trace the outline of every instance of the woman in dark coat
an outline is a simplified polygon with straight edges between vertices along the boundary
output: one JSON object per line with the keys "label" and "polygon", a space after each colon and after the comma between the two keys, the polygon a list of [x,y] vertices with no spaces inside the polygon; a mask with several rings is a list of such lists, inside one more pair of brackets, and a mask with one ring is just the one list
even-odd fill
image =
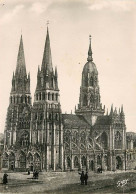
{"label": "woman in dark coat", "polygon": [[7,176],[9,176],[5,173],[3,176],[3,184],[7,184],[8,182]]}
{"label": "woman in dark coat", "polygon": [[84,171],[81,171],[83,172],[78,174],[82,175],[80,177],[81,185],[84,185]]}

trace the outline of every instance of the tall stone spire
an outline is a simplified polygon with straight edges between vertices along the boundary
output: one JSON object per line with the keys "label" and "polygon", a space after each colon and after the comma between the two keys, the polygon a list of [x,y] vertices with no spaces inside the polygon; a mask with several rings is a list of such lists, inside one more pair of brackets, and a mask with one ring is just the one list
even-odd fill
{"label": "tall stone spire", "polygon": [[42,70],[46,69],[48,72],[52,72],[53,70],[52,66],[52,62],[51,51],[50,44],[49,31],[47,26],[47,31],[46,40],[45,44],[43,57],[42,64],[42,69],[41,67]]}
{"label": "tall stone spire", "polygon": [[87,61],[90,62],[88,61],[93,61],[92,54],[91,41],[91,34],[89,37],[90,41],[88,53],[88,56]]}
{"label": "tall stone spire", "polygon": [[15,76],[13,73],[12,84],[11,95],[14,94],[30,94],[30,73],[27,77],[26,66],[24,52],[23,42],[22,35],[21,36],[20,41],[18,54],[17,59],[17,63],[16,67]]}
{"label": "tall stone spire", "polygon": [[19,48],[17,60],[17,64],[16,69],[15,76],[20,77],[21,76],[22,77],[26,76],[26,69],[25,58],[24,53],[23,42],[22,35],[21,35]]}

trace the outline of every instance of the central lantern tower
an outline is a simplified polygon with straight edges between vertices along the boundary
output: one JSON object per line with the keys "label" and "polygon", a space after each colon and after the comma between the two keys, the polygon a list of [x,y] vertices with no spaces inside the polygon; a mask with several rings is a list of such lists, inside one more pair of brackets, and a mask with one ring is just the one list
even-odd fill
{"label": "central lantern tower", "polygon": [[90,124],[93,125],[95,122],[98,116],[100,116],[104,115],[105,110],[104,109],[106,108],[102,108],[102,106],[100,98],[100,92],[98,78],[98,72],[95,63],[93,62],[91,44],[91,35],[90,38],[90,42],[89,46],[87,62],[84,66],[82,73],[82,80],[80,90],[80,95],[79,100],[78,109],[74,110],[77,115],[83,115]]}

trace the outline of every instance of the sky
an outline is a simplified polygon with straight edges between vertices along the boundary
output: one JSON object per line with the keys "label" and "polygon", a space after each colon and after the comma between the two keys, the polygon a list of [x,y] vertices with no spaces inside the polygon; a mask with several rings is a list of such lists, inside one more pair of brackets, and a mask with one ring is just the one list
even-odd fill
{"label": "sky", "polygon": [[57,66],[60,92],[60,100],[63,113],[68,112],[66,113],[74,112],[75,106],[79,101],[79,94],[81,82],[81,76],[83,67],[87,60],[87,55],[89,44],[89,35],[92,35],[92,42],[93,60],[97,67],[99,75],[99,84],[102,104],[106,106],[110,111],[111,104],[119,109],[123,103],[125,114],[127,131],[131,131],[136,132],[136,56],[136,0],[45,0],[0,0],[0,132],[4,131],[7,110],[9,103],[9,99],[11,88],[11,83],[13,72],[16,68],[17,55],[19,46],[20,37],[22,32],[23,38],[24,48],[27,72],[30,72],[31,80],[31,90],[32,98],[34,98],[34,93],[36,86],[38,65],[41,66],[47,28],[46,24],[49,19],[49,29],[53,66]]}

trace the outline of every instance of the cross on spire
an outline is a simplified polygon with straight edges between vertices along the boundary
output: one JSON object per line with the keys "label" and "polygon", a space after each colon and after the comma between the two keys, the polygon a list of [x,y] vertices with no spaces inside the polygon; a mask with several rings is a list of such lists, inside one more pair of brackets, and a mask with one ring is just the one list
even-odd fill
{"label": "cross on spire", "polygon": [[49,22],[49,20],[48,19],[46,24],[48,28]]}
{"label": "cross on spire", "polygon": [[88,56],[87,61],[93,61],[92,55],[91,42],[91,35],[89,35],[89,41],[90,41],[89,45]]}
{"label": "cross on spire", "polygon": [[89,35],[89,39],[91,43],[91,35]]}

